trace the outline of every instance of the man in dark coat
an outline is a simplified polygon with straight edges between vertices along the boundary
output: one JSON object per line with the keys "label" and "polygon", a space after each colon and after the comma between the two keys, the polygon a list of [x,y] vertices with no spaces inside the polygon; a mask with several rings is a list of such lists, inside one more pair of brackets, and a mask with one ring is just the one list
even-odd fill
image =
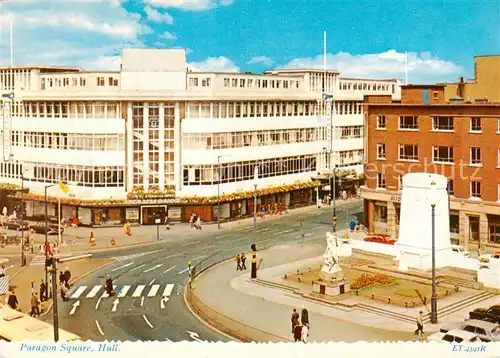
{"label": "man in dark coat", "polygon": [[66,268],[64,272],[64,278],[65,284],[68,289],[70,288],[69,282],[71,278],[71,271],[70,273],[69,268]]}
{"label": "man in dark coat", "polygon": [[7,303],[10,308],[16,310],[18,305],[18,301],[17,297],[14,292],[13,292],[9,295]]}
{"label": "man in dark coat", "polygon": [[46,289],[46,285],[44,281],[43,282],[43,278],[40,285],[40,299],[42,302],[46,301],[45,293]]}
{"label": "man in dark coat", "polygon": [[291,318],[292,329],[292,333],[295,334],[295,327],[299,325],[299,315],[294,307],[293,312]]}
{"label": "man in dark coat", "polygon": [[303,306],[302,305],[301,316],[301,323],[307,325],[310,329],[310,326],[308,314],[308,310]]}

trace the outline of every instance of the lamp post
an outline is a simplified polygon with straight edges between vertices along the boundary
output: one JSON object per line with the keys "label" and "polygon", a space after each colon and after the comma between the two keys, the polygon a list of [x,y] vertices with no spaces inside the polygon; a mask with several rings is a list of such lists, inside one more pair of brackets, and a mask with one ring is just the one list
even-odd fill
{"label": "lamp post", "polygon": [[26,266],[26,260],[24,246],[24,231],[25,231],[23,226],[24,224],[25,218],[24,211],[25,213],[24,202],[24,195],[23,197],[24,191],[24,176],[22,172],[21,173],[21,235],[22,233],[21,240],[21,264],[22,266]]}
{"label": "lamp post", "polygon": [[435,204],[431,204],[432,212],[431,216],[432,222],[432,285],[431,308],[431,323],[436,324],[437,322],[437,306],[436,283],[436,279],[435,256]]}
{"label": "lamp post", "polygon": [[220,159],[224,157],[232,157],[229,155],[219,155],[217,158],[218,169],[219,171],[219,175],[217,183],[217,228],[219,229],[221,228],[220,221],[220,184],[222,175],[221,172],[221,168]]}
{"label": "lamp post", "polygon": [[[45,194],[44,198],[45,210],[45,242],[44,246],[45,258],[45,262],[49,261],[48,260],[48,249],[47,251],[48,245],[48,207],[47,190],[52,187],[56,186],[58,184],[53,184],[45,186],[44,190]],[[46,265],[45,266],[45,275],[46,289],[45,296],[48,297],[48,269]],[[55,292],[54,289],[52,293],[54,296]],[[54,286],[54,282],[53,281],[52,286]]]}
{"label": "lamp post", "polygon": [[254,170],[254,181],[255,179],[254,188],[254,194],[253,217],[253,238],[251,247],[252,251],[251,274],[252,279],[257,279],[257,272],[256,239],[256,229],[257,207],[257,191],[258,169],[257,165]]}

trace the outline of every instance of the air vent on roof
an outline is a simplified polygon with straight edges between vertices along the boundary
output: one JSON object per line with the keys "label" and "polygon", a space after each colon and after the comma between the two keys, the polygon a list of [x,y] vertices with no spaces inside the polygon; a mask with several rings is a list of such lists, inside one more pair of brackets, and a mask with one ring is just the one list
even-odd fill
{"label": "air vent on roof", "polygon": [[486,98],[479,98],[475,99],[474,103],[477,104],[486,104],[488,103],[488,99]]}
{"label": "air vent on roof", "polygon": [[449,103],[455,104],[460,103],[464,103],[464,99],[461,97],[455,96],[457,97],[452,97],[449,99]]}

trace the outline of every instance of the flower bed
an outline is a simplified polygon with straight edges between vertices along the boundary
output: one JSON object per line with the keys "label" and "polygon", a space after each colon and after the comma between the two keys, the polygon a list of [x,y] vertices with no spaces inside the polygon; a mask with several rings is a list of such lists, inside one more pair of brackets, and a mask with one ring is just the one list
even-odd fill
{"label": "flower bed", "polygon": [[351,283],[351,288],[356,290],[359,289],[374,285],[387,285],[395,283],[394,278],[382,274],[370,275],[363,273],[360,277],[356,278],[352,284]]}

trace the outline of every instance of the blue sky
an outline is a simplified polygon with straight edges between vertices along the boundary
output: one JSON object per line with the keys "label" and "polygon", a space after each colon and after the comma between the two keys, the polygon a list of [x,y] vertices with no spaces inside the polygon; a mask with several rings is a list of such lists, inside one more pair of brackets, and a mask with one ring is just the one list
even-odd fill
{"label": "blue sky", "polygon": [[283,0],[174,0],[43,1],[15,0],[3,8],[1,42],[3,65],[9,61],[9,43],[8,24],[14,19],[15,64],[34,64],[73,65],[91,69],[117,69],[120,49],[124,47],[182,47],[188,49],[187,60],[194,66],[204,70],[250,71],[258,72],[277,67],[323,67],[323,31],[327,31],[328,66],[341,71],[342,75],[357,77],[404,78],[404,53],[408,52],[409,82],[414,83],[456,80],[458,76],[473,77],[473,55],[500,54],[500,1],[459,0],[453,1],[391,1],[375,0],[355,1]]}

